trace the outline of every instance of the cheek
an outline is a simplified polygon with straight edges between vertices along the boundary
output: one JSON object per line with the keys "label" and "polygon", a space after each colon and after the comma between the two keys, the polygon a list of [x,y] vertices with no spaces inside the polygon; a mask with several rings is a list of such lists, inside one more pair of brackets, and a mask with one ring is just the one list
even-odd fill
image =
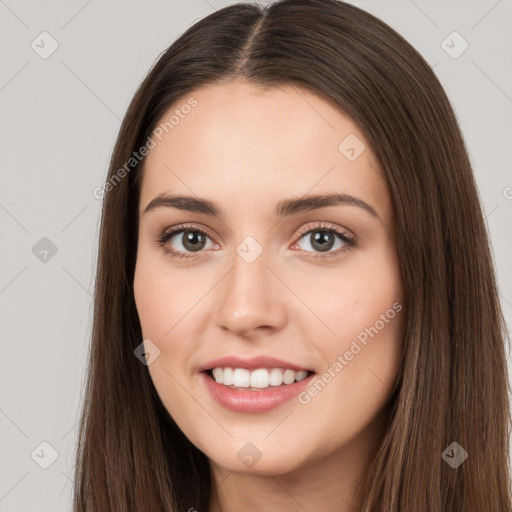
{"label": "cheek", "polygon": [[204,293],[201,286],[191,278],[183,279],[183,273],[172,269],[166,259],[166,255],[152,252],[148,250],[140,249],[138,255],[134,278],[134,297],[141,326],[144,337],[154,338],[163,342],[170,340],[181,327],[187,323],[189,316],[194,314],[194,308]]}
{"label": "cheek", "polygon": [[174,278],[168,266],[142,251],[138,256],[134,279],[134,294],[138,314],[144,339],[150,339],[160,350],[159,356],[147,367],[154,386],[164,406],[182,430],[189,433],[194,431],[196,425],[189,419],[201,414],[199,409],[188,415],[183,412],[193,410],[195,405],[182,385],[186,382],[187,362],[194,350],[198,350],[185,327],[190,326],[188,322],[193,311],[194,298],[197,303],[193,286],[184,289],[185,284]]}
{"label": "cheek", "polygon": [[134,281],[134,294],[136,306],[144,338],[161,338],[163,333],[170,328],[172,319],[169,315],[176,305],[172,303],[174,295],[168,293],[166,281],[161,278],[158,274],[142,261],[136,267]]}
{"label": "cheek", "polygon": [[172,269],[164,255],[142,248],[138,253],[134,279],[134,296],[142,333],[144,339],[149,339],[156,344],[160,351],[159,357],[148,368],[158,390],[176,388],[177,382],[172,379],[171,374],[181,383],[185,374],[190,370],[188,363],[194,353],[198,348],[201,338],[198,334],[204,330],[204,316],[201,309],[201,300],[204,295],[204,278],[201,283],[200,276],[193,277],[193,273],[188,273],[185,279],[181,270]]}
{"label": "cheek", "polygon": [[202,288],[188,283],[184,283],[179,279],[173,279],[172,274],[168,269],[163,273],[158,272],[158,266],[145,266],[141,264],[135,271],[134,288],[135,300],[144,339],[150,339],[160,350],[159,357],[148,368],[158,390],[174,388],[177,383],[172,379],[171,374],[181,383],[190,369],[188,365],[191,357],[197,349],[201,339],[198,334],[201,330],[201,326],[197,319]]}
{"label": "cheek", "polygon": [[[401,276],[393,252],[389,250],[381,252],[354,266],[330,284],[328,301],[324,296],[323,303],[329,303],[331,307],[322,310],[326,322],[335,333],[322,341],[321,349],[325,365],[315,385],[310,387],[302,397],[302,403],[309,408],[311,416],[320,415],[325,404],[331,404],[333,418],[340,422],[352,422],[361,426],[369,423],[388,399],[398,375],[402,348],[403,323],[405,316]],[[351,411],[351,419],[347,416],[346,411]]]}
{"label": "cheek", "polygon": [[329,273],[319,274],[314,287],[310,286],[306,300],[323,325],[320,329],[318,322],[308,326],[302,323],[302,330],[309,330],[309,338],[314,341],[323,364],[316,387],[306,391],[302,403],[311,405],[320,415],[322,404],[337,404],[335,414],[339,414],[342,421],[346,410],[365,416],[367,420],[380,409],[389,395],[398,374],[402,347],[403,321],[405,314],[401,277],[393,249],[387,247],[350,261],[350,265],[342,266]]}
{"label": "cheek", "polygon": [[[341,351],[347,350],[354,339],[358,338],[364,342],[365,336],[369,337],[368,331],[375,332],[372,328],[376,326],[380,337],[400,338],[400,321],[397,308],[403,309],[403,292],[401,278],[395,254],[391,246],[378,246],[375,250],[361,253],[332,269],[323,269],[315,274],[314,280],[308,273],[298,280],[295,275],[296,290],[313,313],[317,320],[301,326],[309,331],[312,338],[330,360]],[[302,315],[297,315],[296,320],[300,319]]]}

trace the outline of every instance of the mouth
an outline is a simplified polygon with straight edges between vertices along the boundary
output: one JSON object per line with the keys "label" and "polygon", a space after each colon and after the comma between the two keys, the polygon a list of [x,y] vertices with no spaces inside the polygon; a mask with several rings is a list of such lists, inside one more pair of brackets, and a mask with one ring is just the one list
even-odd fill
{"label": "mouth", "polygon": [[274,367],[257,367],[253,369],[228,367],[224,366],[216,366],[212,368],[205,369],[200,372],[201,380],[205,390],[219,405],[228,410],[239,413],[264,413],[290,402],[308,387],[316,376],[315,372],[303,369],[278,368]]}
{"label": "mouth", "polygon": [[316,377],[316,373],[309,368],[303,366],[298,362],[293,362],[267,355],[254,355],[248,358],[235,353],[208,362],[196,369],[201,383],[206,393],[223,408],[240,413],[262,413],[277,408],[294,399],[309,386]]}
{"label": "mouth", "polygon": [[283,368],[259,368],[254,370],[250,370],[245,368],[218,367],[208,369],[203,372],[212,380],[221,385],[232,390],[249,391],[257,391],[270,390],[285,387],[303,381],[316,373],[309,370],[298,370]]}

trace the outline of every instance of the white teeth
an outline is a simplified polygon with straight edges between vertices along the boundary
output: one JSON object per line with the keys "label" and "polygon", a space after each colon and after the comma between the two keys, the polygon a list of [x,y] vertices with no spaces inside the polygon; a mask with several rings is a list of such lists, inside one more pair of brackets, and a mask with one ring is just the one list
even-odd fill
{"label": "white teeth", "polygon": [[251,371],[241,368],[234,368],[227,367],[223,368],[217,367],[212,370],[213,377],[217,383],[238,388],[264,389],[270,386],[274,386],[288,385],[303,380],[308,375],[307,371],[296,371],[289,369],[272,368],[268,369],[262,368]]}
{"label": "white teeth", "polygon": [[307,371],[299,371],[297,372],[296,373],[295,378],[298,382],[304,379],[307,375]]}
{"label": "white teeth", "polygon": [[[233,385],[234,382],[233,377],[233,370],[230,368],[225,368],[223,372],[223,378],[221,378],[221,382],[217,381],[217,382],[222,383],[226,385],[226,386],[231,385]],[[222,373],[222,368],[218,368],[219,369]]]}
{"label": "white teeth", "polygon": [[248,370],[239,368],[234,369],[233,380],[233,385],[236,387],[249,387],[250,385],[251,374]]}
{"label": "white teeth", "polygon": [[220,368],[215,368],[213,371],[213,376],[217,383],[221,383],[221,385],[224,381],[223,379],[224,377],[224,373],[222,369]]}
{"label": "white teeth", "polygon": [[283,378],[283,382],[286,384],[290,384],[294,382],[295,380],[295,371],[291,370],[286,370],[284,373]]}
{"label": "white teeth", "polygon": [[265,369],[259,369],[252,372],[250,376],[250,386],[257,388],[265,388],[269,386],[269,372]]}
{"label": "white teeth", "polygon": [[274,386],[279,386],[282,384],[283,380],[283,371],[278,368],[273,368],[270,373],[269,385]]}

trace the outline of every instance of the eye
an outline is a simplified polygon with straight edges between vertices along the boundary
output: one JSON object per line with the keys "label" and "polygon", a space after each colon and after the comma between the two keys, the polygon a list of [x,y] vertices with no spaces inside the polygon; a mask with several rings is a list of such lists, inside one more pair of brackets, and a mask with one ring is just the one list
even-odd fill
{"label": "eye", "polygon": [[[328,224],[322,223],[322,224],[300,230],[301,236],[299,240],[304,239],[306,243],[301,247],[297,241],[291,248],[299,247],[307,252],[317,252],[313,257],[319,258],[336,256],[345,251],[357,245],[356,238],[341,228]],[[320,253],[329,253],[325,257]]]}
{"label": "eye", "polygon": [[[204,230],[193,226],[185,225],[181,225],[163,232],[156,241],[162,246],[174,257],[178,258],[195,257],[195,255],[188,256],[187,253],[197,253],[206,248],[207,240],[211,240],[209,234]],[[176,248],[168,247],[174,238],[176,239]],[[217,243],[213,248],[218,248],[220,247]]]}

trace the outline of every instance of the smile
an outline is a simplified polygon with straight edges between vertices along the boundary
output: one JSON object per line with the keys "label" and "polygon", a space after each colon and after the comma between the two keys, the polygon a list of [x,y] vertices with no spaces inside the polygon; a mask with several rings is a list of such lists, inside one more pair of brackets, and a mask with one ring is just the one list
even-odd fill
{"label": "smile", "polygon": [[[263,413],[279,407],[295,398],[309,386],[317,374],[306,370],[298,371],[275,368],[270,369],[260,368],[250,371],[243,368],[217,367],[214,369],[201,371],[200,380],[206,391],[217,403],[225,409],[239,413]],[[222,383],[217,382],[217,379],[223,379]],[[214,378],[214,370],[217,378]],[[226,384],[232,381],[234,384]]]}
{"label": "smile", "polygon": [[254,391],[267,388],[293,384],[295,382],[300,382],[312,373],[305,370],[297,371],[291,369],[271,368],[261,368],[251,371],[244,368],[216,367],[209,371],[211,376],[216,382],[232,389],[244,389]]}

